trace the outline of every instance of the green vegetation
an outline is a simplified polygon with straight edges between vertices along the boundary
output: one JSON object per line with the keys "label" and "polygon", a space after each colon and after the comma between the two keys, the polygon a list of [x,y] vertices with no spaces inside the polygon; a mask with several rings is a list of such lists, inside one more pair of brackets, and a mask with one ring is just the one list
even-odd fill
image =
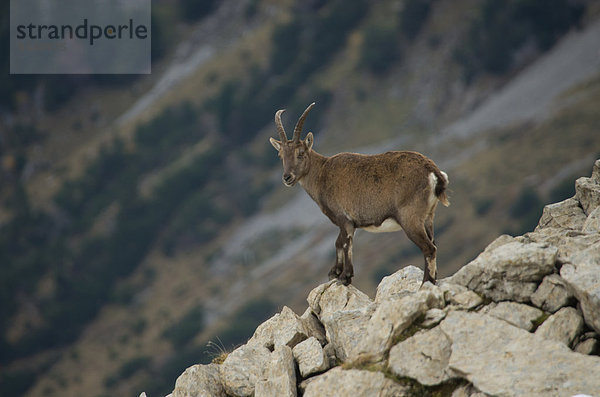
{"label": "green vegetation", "polygon": [[175,323],[168,327],[163,333],[163,337],[167,338],[172,343],[175,348],[180,348],[184,346],[198,334],[202,331],[204,324],[203,308],[201,304],[193,308],[189,311],[180,319]]}
{"label": "green vegetation", "polygon": [[391,65],[400,55],[399,43],[396,31],[393,27],[380,26],[379,24],[370,24],[365,29],[364,36],[359,63],[359,67],[366,69],[374,74],[385,73]]}

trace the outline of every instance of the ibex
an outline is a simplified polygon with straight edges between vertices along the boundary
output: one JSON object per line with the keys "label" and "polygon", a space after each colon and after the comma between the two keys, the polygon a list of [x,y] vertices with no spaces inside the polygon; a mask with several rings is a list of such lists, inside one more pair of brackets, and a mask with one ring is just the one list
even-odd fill
{"label": "ibex", "polygon": [[277,151],[283,163],[283,184],[289,188],[298,182],[318,205],[322,211],[340,230],[336,243],[336,262],[329,272],[329,279],[337,278],[346,285],[350,284],[353,276],[352,251],[353,236],[357,227],[372,232],[390,232],[404,230],[406,234],[422,251],[425,261],[423,283],[429,281],[435,284],[437,271],[436,267],[436,247],[434,243],[434,214],[439,200],[445,206],[449,205],[446,193],[449,178],[430,159],[419,153],[408,151],[394,151],[373,155],[342,153],[329,157],[324,156],[313,150],[314,136],[310,131],[304,140],[299,139],[306,118],[315,103],[311,103],[303,113],[296,124],[292,141],[288,140],[281,120],[283,109],[276,112],[275,121],[281,141],[270,138],[270,142]]}

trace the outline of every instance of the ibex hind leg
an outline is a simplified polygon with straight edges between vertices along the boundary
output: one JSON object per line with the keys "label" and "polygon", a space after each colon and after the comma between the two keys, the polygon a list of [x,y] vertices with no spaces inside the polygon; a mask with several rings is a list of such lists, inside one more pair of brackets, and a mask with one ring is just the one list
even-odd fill
{"label": "ibex hind leg", "polygon": [[328,274],[330,280],[339,278],[343,271],[344,261],[344,257],[345,255],[343,246],[346,240],[344,232],[340,230],[340,234],[339,234],[335,244],[336,250],[336,260],[334,266],[330,270]]}
{"label": "ibex hind leg", "polygon": [[[425,225],[403,225],[402,226],[406,233],[407,237],[417,245],[423,253],[425,262],[423,283],[428,281],[434,284],[436,283],[437,270],[436,259],[436,248]],[[433,238],[433,231],[431,228],[430,233]]]}

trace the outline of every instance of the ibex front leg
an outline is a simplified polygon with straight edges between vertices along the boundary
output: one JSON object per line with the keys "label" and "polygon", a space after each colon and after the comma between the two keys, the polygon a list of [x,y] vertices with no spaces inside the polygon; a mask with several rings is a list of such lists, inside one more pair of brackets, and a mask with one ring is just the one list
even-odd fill
{"label": "ibex front leg", "polygon": [[343,236],[343,242],[342,246],[344,255],[343,271],[337,278],[345,285],[349,285],[351,282],[354,275],[353,269],[352,248],[353,243],[354,227],[350,225],[346,225],[341,231],[340,236]]}
{"label": "ibex front leg", "polygon": [[328,274],[330,280],[335,278],[339,278],[343,271],[344,264],[345,260],[345,254],[344,245],[346,241],[345,230],[341,229],[335,244],[336,250],[336,260],[334,265],[331,269]]}

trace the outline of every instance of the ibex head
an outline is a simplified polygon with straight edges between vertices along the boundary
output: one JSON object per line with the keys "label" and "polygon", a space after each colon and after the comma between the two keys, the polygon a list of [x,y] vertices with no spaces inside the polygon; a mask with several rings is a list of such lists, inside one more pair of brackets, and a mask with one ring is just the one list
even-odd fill
{"label": "ibex head", "polygon": [[284,170],[282,179],[285,186],[291,187],[308,172],[310,162],[309,160],[314,140],[312,132],[309,132],[304,140],[299,139],[306,118],[309,112],[316,103],[313,103],[308,106],[299,119],[295,127],[292,140],[288,140],[281,120],[281,115],[285,110],[278,110],[275,115],[275,122],[281,141],[270,138],[270,142],[278,152],[279,156],[282,160]]}

